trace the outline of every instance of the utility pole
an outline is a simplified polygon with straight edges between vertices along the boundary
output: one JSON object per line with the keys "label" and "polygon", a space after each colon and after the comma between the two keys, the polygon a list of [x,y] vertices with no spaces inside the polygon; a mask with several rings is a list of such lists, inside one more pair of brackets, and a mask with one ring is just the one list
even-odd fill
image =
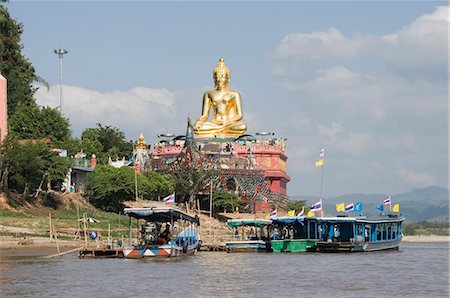
{"label": "utility pole", "polygon": [[60,76],[60,99],[59,106],[60,114],[62,115],[63,94],[63,59],[64,55],[68,53],[68,50],[64,49],[56,49],[55,48],[54,53],[58,55],[59,60]]}

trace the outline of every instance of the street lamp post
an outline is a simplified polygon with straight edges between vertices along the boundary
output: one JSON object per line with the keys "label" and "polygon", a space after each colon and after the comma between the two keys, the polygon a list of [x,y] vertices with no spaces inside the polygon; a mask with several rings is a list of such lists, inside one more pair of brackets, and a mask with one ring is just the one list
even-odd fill
{"label": "street lamp post", "polygon": [[62,116],[62,111],[63,93],[63,56],[68,53],[68,50],[64,49],[56,49],[55,48],[54,53],[58,55],[59,60],[60,72],[60,100],[59,107],[60,113]]}

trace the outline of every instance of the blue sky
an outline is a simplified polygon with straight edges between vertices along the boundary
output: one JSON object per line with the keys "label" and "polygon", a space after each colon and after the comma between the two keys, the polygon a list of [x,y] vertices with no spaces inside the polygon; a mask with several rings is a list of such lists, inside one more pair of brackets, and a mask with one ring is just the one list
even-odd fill
{"label": "blue sky", "polygon": [[326,149],[324,196],[333,196],[348,193],[380,193],[393,194],[431,185],[448,186],[448,2],[335,2],[87,2],[14,2],[6,4],[12,16],[24,25],[23,52],[36,68],[37,73],[50,83],[51,89],[40,88],[35,97],[41,105],[59,106],[59,65],[53,49],[66,48],[69,52],[64,59],[64,89],[63,112],[71,121],[74,135],[79,136],[84,128],[93,127],[97,122],[118,127],[126,133],[128,139],[136,139],[141,128],[148,142],[156,142],[158,133],[169,132],[183,135],[188,114],[195,120],[200,116],[202,93],[213,86],[212,71],[220,57],[224,57],[231,71],[231,87],[241,92],[248,132],[269,131],[287,139],[288,173],[292,179],[288,186],[288,195],[318,195],[320,191],[320,169],[313,167],[322,146]]}

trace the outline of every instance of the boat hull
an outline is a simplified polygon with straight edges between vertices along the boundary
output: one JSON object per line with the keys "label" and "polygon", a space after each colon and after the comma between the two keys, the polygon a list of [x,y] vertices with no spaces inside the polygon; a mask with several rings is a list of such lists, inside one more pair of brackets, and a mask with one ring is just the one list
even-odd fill
{"label": "boat hull", "polygon": [[267,245],[265,241],[261,240],[250,240],[248,241],[230,241],[225,243],[227,253],[228,252],[267,252]]}
{"label": "boat hull", "polygon": [[323,252],[337,253],[338,252],[366,252],[388,250],[398,250],[399,246],[401,242],[401,238],[396,239],[388,240],[381,241],[371,242],[326,242],[322,241],[317,243],[317,247],[318,251]]}
{"label": "boat hull", "polygon": [[316,243],[314,240],[302,239],[285,239],[283,240],[272,240],[271,243],[272,248],[273,252],[304,252],[308,251],[315,250]]}
{"label": "boat hull", "polygon": [[144,248],[142,247],[125,247],[123,250],[123,254],[125,258],[135,259],[144,258],[169,258],[178,257],[195,253],[197,247],[189,247],[184,253],[182,247],[170,245],[162,245],[158,246]]}

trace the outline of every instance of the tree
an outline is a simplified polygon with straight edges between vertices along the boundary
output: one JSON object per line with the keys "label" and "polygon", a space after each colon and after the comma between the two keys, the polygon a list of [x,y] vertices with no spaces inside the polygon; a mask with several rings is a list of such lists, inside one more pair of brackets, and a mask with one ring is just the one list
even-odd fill
{"label": "tree", "polygon": [[[303,206],[304,208],[307,201],[308,200],[290,200],[288,204],[287,205],[287,210],[296,210],[297,213],[302,210]],[[309,208],[305,208],[305,213],[309,211]]]}
{"label": "tree", "polygon": [[21,53],[23,47],[20,43],[23,30],[22,24],[11,18],[8,11],[0,1],[0,72],[8,81],[7,89],[8,95],[8,116],[11,117],[19,107],[36,105],[33,95],[37,89],[31,86],[34,80],[48,85],[44,80],[36,75],[34,67],[31,64]]}
{"label": "tree", "polygon": [[216,190],[218,191],[214,191],[212,195],[213,199],[213,203],[214,211],[217,212],[223,211],[230,212],[234,212],[237,206],[239,208],[243,207],[243,201],[235,194],[228,192],[224,190]]}
{"label": "tree", "polygon": [[41,107],[35,105],[31,106],[23,106],[17,109],[9,121],[9,132],[12,137],[18,139],[39,139],[37,140],[47,139],[51,140],[54,145],[60,147],[71,138],[70,124],[67,119],[62,116],[57,109],[48,107]]}
{"label": "tree", "polygon": [[173,185],[168,178],[158,174],[153,174],[149,177],[135,173],[133,169],[126,167],[116,168],[109,166],[98,166],[93,173],[88,174],[86,185],[86,195],[89,201],[95,206],[106,211],[118,212],[122,210],[124,201],[132,201],[136,199],[136,183],[137,181],[138,197],[152,200],[156,199],[159,194],[167,195],[173,191]]}
{"label": "tree", "polygon": [[24,197],[40,188],[46,180],[48,187],[48,191],[52,183],[56,184],[64,180],[68,169],[68,161],[61,157],[55,155],[44,142],[33,142],[29,141],[21,143],[7,138],[3,143],[1,148],[0,155],[1,190],[7,192],[10,188],[22,193]]}
{"label": "tree", "polygon": [[98,122],[96,128],[88,128],[84,130],[81,136],[81,149],[89,155],[96,154],[99,163],[106,164],[110,157],[114,159],[120,159],[123,157],[128,157],[132,155],[133,143],[125,141],[125,134],[117,128],[109,126],[103,126]]}

